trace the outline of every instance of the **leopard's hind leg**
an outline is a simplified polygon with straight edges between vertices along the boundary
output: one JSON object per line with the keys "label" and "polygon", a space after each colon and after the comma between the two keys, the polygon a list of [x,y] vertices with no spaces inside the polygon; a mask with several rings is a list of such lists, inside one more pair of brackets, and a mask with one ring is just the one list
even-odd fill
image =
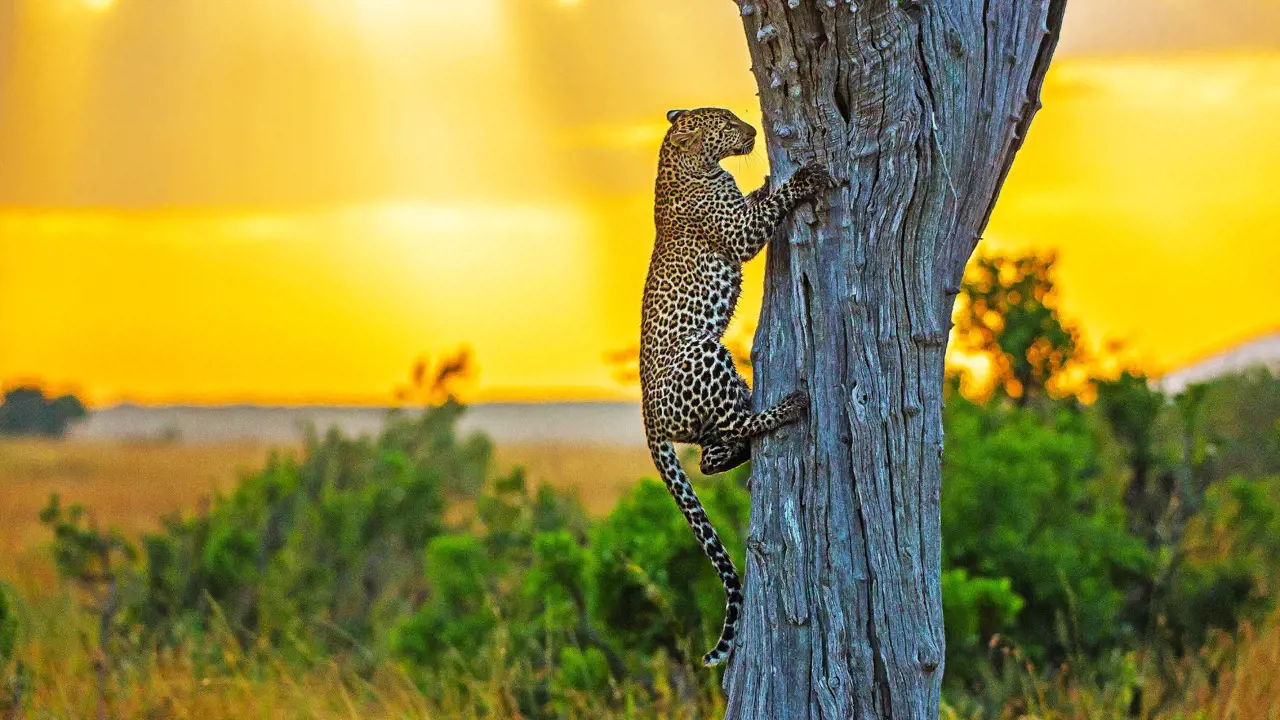
{"label": "leopard's hind leg", "polygon": [[[704,383],[714,394],[709,403],[711,410],[703,419],[705,430],[698,443],[704,447],[700,467],[704,474],[722,473],[750,460],[750,438],[770,431],[799,419],[807,407],[807,396],[801,392],[792,393],[777,405],[759,413],[752,411],[749,385],[737,371],[732,355],[719,341],[704,343],[700,348],[706,373],[710,373],[712,381]],[[706,360],[707,356],[713,359],[709,364]]]}
{"label": "leopard's hind leg", "polygon": [[726,472],[745,463],[751,459],[750,445],[748,441],[741,441],[727,444],[718,442],[703,445],[700,463],[700,471],[705,475],[711,475]]}

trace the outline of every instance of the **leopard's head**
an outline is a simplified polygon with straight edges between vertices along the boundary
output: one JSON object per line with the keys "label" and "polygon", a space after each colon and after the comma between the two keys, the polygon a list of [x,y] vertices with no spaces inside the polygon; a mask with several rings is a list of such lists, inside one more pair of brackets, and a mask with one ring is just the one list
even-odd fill
{"label": "leopard's head", "polygon": [[727,109],[719,108],[698,108],[691,110],[671,110],[666,114],[670,125],[663,142],[663,155],[670,155],[677,159],[710,167],[731,156],[749,154],[754,147],[756,130]]}

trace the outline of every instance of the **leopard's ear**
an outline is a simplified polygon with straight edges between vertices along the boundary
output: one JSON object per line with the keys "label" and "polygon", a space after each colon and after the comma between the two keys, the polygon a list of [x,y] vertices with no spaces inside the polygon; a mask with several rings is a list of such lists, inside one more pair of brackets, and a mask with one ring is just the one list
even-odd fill
{"label": "leopard's ear", "polygon": [[702,146],[703,133],[701,128],[695,128],[671,133],[669,140],[674,147],[683,152],[695,153],[700,151]]}
{"label": "leopard's ear", "polygon": [[666,113],[666,117],[670,123],[674,123],[680,115],[681,115],[688,111],[682,109],[674,109],[670,110]]}

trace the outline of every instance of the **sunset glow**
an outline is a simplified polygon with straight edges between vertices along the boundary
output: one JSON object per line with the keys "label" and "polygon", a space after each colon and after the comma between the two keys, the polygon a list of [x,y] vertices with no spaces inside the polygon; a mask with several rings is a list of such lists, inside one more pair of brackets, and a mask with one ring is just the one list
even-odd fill
{"label": "sunset glow", "polygon": [[[636,341],[641,286],[652,239],[652,173],[666,109],[722,104],[760,125],[739,19],[726,0],[669,0],[657,19],[648,4],[498,0],[283,0],[271,3],[214,3],[195,0],[83,0],[74,14],[58,1],[14,0],[0,9],[0,386],[28,379],[82,389],[91,402],[386,402],[416,357],[470,344],[480,369],[476,399],[630,398],[636,391],[615,381],[604,356]],[[1146,367],[1159,372],[1280,326],[1280,201],[1280,51],[1256,48],[1073,55],[1069,44],[1045,83],[1044,106],[1003,192],[982,248],[1058,250],[1063,302],[1095,340],[1122,339]],[[744,187],[754,187],[768,170],[762,148],[727,165]],[[756,316],[763,263],[750,265],[741,321]]]}

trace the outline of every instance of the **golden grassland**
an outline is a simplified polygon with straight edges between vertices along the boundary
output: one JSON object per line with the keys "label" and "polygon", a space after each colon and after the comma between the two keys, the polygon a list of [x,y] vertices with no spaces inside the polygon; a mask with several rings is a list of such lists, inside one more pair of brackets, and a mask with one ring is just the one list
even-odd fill
{"label": "golden grassland", "polygon": [[[49,534],[37,517],[54,491],[67,503],[85,504],[100,527],[115,527],[132,536],[158,527],[160,517],[173,512],[191,512],[217,491],[228,491],[242,474],[258,469],[272,452],[293,453],[298,449],[248,442],[196,444],[148,442],[64,442],[29,439],[0,440],[0,577],[27,598],[29,632],[18,655],[30,675],[24,708],[33,717],[98,717],[98,668],[95,617],[83,608],[72,589],[58,586],[48,551]],[[237,676],[203,677],[198,665],[181,651],[151,656],[146,667],[124,667],[111,684],[108,718],[349,718],[468,717],[483,711],[446,697],[429,703],[400,668],[388,665],[365,678],[333,665],[302,673],[260,648],[239,648],[228,634],[215,639],[226,662],[245,671]],[[496,449],[494,468],[498,473],[522,466],[533,484],[548,483],[573,491],[591,514],[605,514],[637,479],[653,472],[645,449],[599,446],[515,445]],[[512,678],[504,671],[472,691],[494,700],[487,716],[502,716]],[[671,710],[663,716],[683,717]]]}
{"label": "golden grassland", "polygon": [[103,527],[115,527],[131,535],[158,527],[158,519],[167,512],[194,510],[200,501],[218,490],[231,488],[239,471],[259,467],[269,454],[268,447],[251,443],[195,445],[132,442],[110,443],[78,443],[20,439],[0,441],[0,577],[18,578],[24,583],[47,580],[53,569],[40,549],[49,541],[48,531],[39,523],[38,514],[47,504],[51,493],[58,492],[66,503],[81,503],[91,511],[94,522]]}
{"label": "golden grassland", "polygon": [[[254,443],[209,444],[72,442],[0,440],[0,578],[26,598],[26,628],[18,655],[27,673],[24,708],[30,717],[195,718],[452,718],[513,716],[512,690],[532,668],[509,668],[495,656],[491,676],[466,689],[470,697],[486,698],[481,708],[446,695],[428,699],[402,669],[390,663],[360,675],[333,663],[303,672],[264,648],[241,648],[227,632],[207,639],[236,674],[205,675],[189,649],[156,653],[114,671],[105,700],[99,695],[101,662],[94,617],[69,588],[57,586],[47,551],[47,533],[36,517],[52,491],[92,509],[97,523],[134,534],[156,527],[158,517],[176,511],[192,511],[213,492],[229,489],[240,474],[259,468],[273,449]],[[1280,615],[1277,611],[1262,628],[1245,628],[1234,638],[1222,636],[1199,662],[1189,662],[1173,673],[1183,701],[1177,708],[1141,716],[1155,720],[1280,719]],[[545,446],[510,446],[496,451],[495,471],[523,465],[532,481],[574,490],[591,513],[604,514],[638,478],[653,473],[646,451],[640,448]],[[1114,686],[1081,685],[1068,673],[1045,683],[1028,671],[1020,681],[1022,701],[997,717],[1066,720],[1114,717]],[[678,703],[633,702],[630,688],[619,687],[617,712],[585,705],[569,715],[583,717],[702,717],[718,715],[722,707],[680,707]],[[944,719],[979,718],[945,708]],[[99,702],[108,703],[107,715],[100,715]]]}

